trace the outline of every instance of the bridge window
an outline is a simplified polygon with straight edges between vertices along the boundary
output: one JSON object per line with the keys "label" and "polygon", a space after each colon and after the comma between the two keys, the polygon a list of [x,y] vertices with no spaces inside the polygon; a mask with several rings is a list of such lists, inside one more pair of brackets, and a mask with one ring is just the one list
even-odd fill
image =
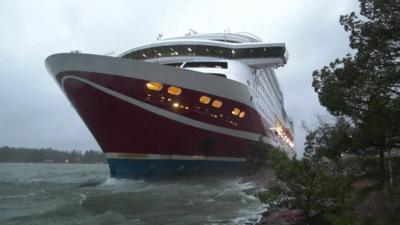
{"label": "bridge window", "polygon": [[254,47],[244,48],[235,48],[214,46],[200,45],[181,45],[177,44],[179,45],[160,46],[138,50],[133,52],[128,53],[122,56],[124,58],[129,58],[137,60],[145,60],[162,57],[190,56],[207,56],[225,58],[233,59],[250,58],[262,58],[277,57],[281,58],[285,57],[285,47],[283,46]]}
{"label": "bridge window", "polygon": [[228,77],[224,74],[212,73],[208,73],[211,75],[217,76],[225,78]]}
{"label": "bridge window", "polygon": [[180,66],[181,68],[182,63],[181,62],[177,63],[168,63],[163,65],[166,65],[179,68]]}
{"label": "bridge window", "polygon": [[183,66],[186,68],[190,67],[191,68],[201,67],[210,68],[221,68],[226,69],[227,67],[227,63],[225,62],[188,62]]}

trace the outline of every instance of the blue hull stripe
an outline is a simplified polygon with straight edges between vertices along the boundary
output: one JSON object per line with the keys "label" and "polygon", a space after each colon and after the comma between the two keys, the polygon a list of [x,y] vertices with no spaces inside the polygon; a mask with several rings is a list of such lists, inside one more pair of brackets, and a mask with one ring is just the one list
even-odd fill
{"label": "blue hull stripe", "polygon": [[246,162],[230,161],[187,160],[175,160],[131,159],[108,159],[108,165],[109,163],[111,177],[126,178],[152,178],[163,177],[171,175],[192,175],[196,174],[213,175],[235,175],[245,173],[247,170],[247,166]]}

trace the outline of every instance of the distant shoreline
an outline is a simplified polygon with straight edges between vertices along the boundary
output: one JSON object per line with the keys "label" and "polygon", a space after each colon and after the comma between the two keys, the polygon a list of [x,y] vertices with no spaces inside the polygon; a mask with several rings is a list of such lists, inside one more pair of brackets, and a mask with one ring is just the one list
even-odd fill
{"label": "distant shoreline", "polygon": [[25,164],[54,164],[54,165],[56,164],[65,165],[63,164],[67,165],[78,164],[76,165],[81,164],[85,165],[96,164],[105,164],[106,166],[107,162],[103,162],[95,163],[97,162],[80,163],[74,163],[52,162],[13,162],[9,161],[9,162],[0,161],[0,164],[18,164],[16,163]]}
{"label": "distant shoreline", "polygon": [[101,152],[93,150],[81,151],[63,151],[50,148],[20,148],[5,146],[0,147],[0,163],[36,163],[59,164],[94,164],[107,163],[105,155]]}

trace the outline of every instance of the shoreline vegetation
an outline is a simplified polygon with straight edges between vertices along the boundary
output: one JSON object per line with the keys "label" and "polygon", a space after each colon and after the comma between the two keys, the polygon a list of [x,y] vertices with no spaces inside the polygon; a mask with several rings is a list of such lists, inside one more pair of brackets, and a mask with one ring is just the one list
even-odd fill
{"label": "shoreline vegetation", "polygon": [[106,158],[102,152],[93,150],[81,151],[63,151],[50,148],[20,148],[4,146],[0,148],[0,163],[77,163],[86,164],[107,163]]}
{"label": "shoreline vegetation", "polygon": [[283,152],[261,144],[255,145],[251,151],[257,165],[273,175],[255,178],[258,183],[261,178],[262,190],[258,194],[259,199],[269,206],[258,225],[287,225],[291,224],[326,225],[389,225],[400,224],[400,72],[400,1],[360,0],[360,12],[341,16],[340,23],[349,35],[349,43],[353,53],[336,59],[323,68],[312,73],[312,86],[318,97],[320,103],[330,115],[330,120],[318,117],[318,124],[312,128],[303,127],[307,132],[303,157],[290,159]]}

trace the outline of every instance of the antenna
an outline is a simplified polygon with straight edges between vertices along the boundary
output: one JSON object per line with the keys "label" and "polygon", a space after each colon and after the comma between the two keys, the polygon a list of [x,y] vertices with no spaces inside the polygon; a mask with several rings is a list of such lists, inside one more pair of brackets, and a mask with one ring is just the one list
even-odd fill
{"label": "antenna", "polygon": [[189,36],[194,35],[199,33],[195,30],[190,28],[188,32],[188,33],[185,34],[185,36]]}
{"label": "antenna", "polygon": [[162,32],[161,34],[160,32],[157,37],[157,40],[161,40],[163,36]]}
{"label": "antenna", "polygon": [[190,28],[189,31],[193,36],[193,34],[197,34],[199,33],[195,30]]}

